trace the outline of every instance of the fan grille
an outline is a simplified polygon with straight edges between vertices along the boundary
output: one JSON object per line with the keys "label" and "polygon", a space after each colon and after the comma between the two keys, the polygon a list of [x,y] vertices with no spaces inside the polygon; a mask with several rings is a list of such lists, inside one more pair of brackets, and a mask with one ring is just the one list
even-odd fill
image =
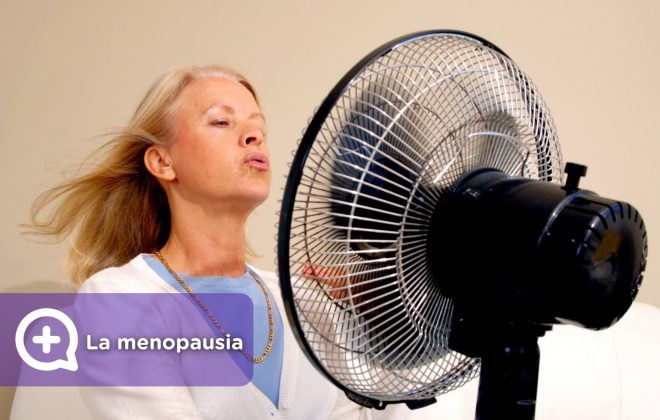
{"label": "fan grille", "polygon": [[561,182],[561,160],[555,129],[548,111],[532,83],[510,59],[469,36],[449,33],[434,33],[410,38],[388,49],[367,63],[341,92],[319,129],[304,134],[312,137],[290,210],[288,262],[291,289],[301,333],[314,357],[329,376],[352,391],[371,398],[389,401],[429,398],[464,384],[478,373],[479,361],[450,350],[448,344],[453,304],[428,269],[427,233],[432,212],[446,190],[467,171],[485,166],[528,178]]}

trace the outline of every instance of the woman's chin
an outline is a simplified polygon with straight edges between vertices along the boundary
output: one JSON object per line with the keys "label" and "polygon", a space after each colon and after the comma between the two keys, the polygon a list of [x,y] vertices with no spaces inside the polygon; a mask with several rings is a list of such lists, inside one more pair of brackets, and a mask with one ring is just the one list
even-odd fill
{"label": "woman's chin", "polygon": [[269,196],[270,188],[266,187],[259,187],[255,185],[251,185],[250,187],[246,188],[240,192],[240,200],[254,203],[255,207],[263,203]]}

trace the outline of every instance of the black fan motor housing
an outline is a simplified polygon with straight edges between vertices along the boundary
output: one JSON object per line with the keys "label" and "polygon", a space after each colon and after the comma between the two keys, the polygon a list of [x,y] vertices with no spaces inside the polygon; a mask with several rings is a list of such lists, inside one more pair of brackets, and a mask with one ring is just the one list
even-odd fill
{"label": "black fan motor housing", "polygon": [[[447,194],[435,211],[429,231],[427,254],[430,267],[442,291],[455,299],[455,332],[457,336],[478,325],[476,335],[489,331],[501,330],[501,325],[534,326],[547,326],[558,323],[575,323],[591,329],[607,328],[620,319],[630,306],[640,286],[646,259],[646,234],[643,221],[637,210],[629,204],[600,197],[593,193],[577,189],[578,177],[570,175],[565,187],[548,182],[513,177],[498,170],[485,168],[466,173]],[[468,335],[451,341],[466,344],[471,341]],[[587,169],[570,163],[568,167],[575,174],[575,167]]]}

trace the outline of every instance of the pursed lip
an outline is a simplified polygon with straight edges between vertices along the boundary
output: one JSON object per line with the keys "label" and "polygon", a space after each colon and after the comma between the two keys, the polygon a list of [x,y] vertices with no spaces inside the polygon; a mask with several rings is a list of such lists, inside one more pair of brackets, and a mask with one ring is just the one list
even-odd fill
{"label": "pursed lip", "polygon": [[269,169],[269,160],[268,156],[262,153],[254,152],[247,155],[244,160],[244,163],[249,165],[259,170],[265,171]]}

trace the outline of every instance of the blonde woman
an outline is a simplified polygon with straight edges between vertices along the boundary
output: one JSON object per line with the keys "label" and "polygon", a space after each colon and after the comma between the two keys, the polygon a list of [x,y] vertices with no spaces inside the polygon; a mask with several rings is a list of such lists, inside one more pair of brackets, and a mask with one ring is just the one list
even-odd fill
{"label": "blonde woman", "polygon": [[[268,196],[271,178],[265,123],[254,89],[246,79],[234,71],[221,67],[186,67],[171,71],[153,85],[125,129],[103,148],[103,158],[92,171],[48,191],[38,198],[33,209],[33,229],[40,233],[62,238],[73,234],[68,261],[72,280],[81,285],[82,292],[176,292],[190,294],[233,291],[248,294],[254,305],[254,372],[252,382],[244,387],[210,387],[106,388],[91,392],[83,391],[94,418],[164,419],[270,418],[313,419],[372,416],[351,403],[317,372],[301,354],[283,317],[283,309],[275,276],[247,266],[246,219]],[[56,206],[46,219],[40,218],[45,208]]]}

